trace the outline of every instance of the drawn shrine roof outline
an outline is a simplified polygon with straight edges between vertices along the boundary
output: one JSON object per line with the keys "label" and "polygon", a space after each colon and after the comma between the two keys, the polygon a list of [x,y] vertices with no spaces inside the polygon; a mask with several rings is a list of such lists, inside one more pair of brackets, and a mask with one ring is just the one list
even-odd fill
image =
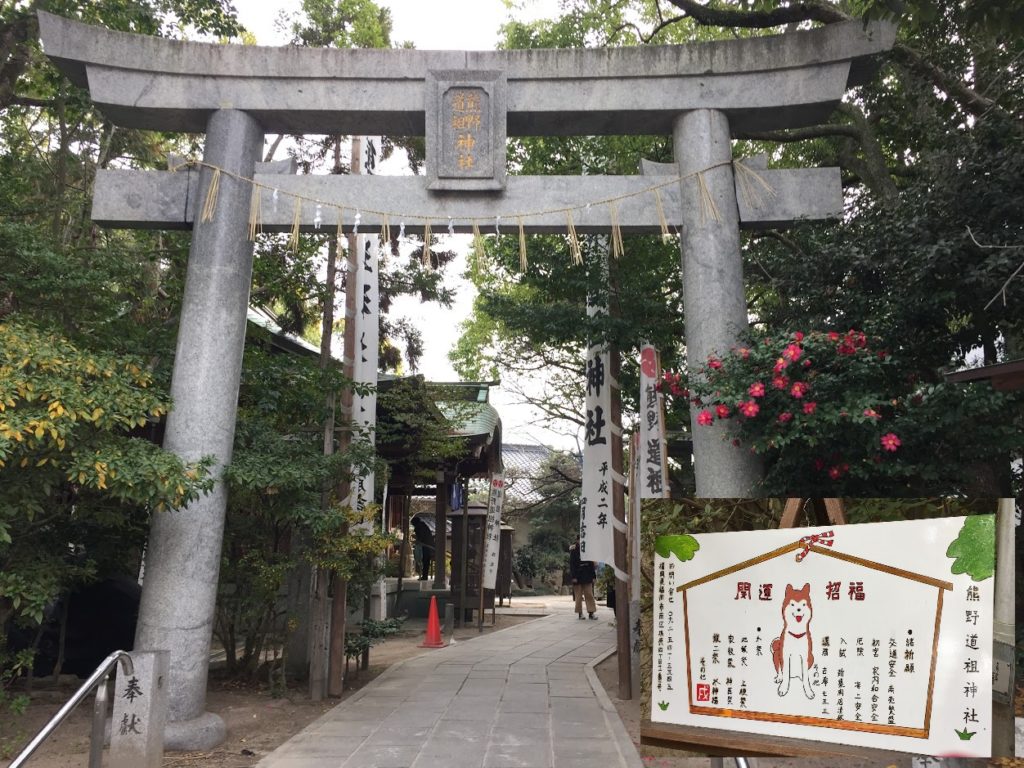
{"label": "drawn shrine roof outline", "polygon": [[[807,546],[808,551],[849,562],[917,582],[931,585],[951,592],[953,587],[951,582],[865,559],[815,544]],[[792,543],[696,579],[677,587],[676,591],[681,592],[755,565],[803,548],[802,539]]]}
{"label": "drawn shrine roof outline", "polygon": [[[867,732],[926,739],[929,737],[935,680],[937,656],[944,597],[944,591],[952,591],[953,583],[834,550],[814,543],[819,539],[806,536],[794,542],[688,582],[675,589],[682,594],[684,631],[686,654],[686,670],[689,711],[693,714]],[[741,570],[803,549],[807,551],[875,570],[937,588],[937,594],[928,681],[923,717],[923,727],[918,727],[797,715],[775,712],[765,712],[703,706],[694,702],[693,672],[691,666],[690,620],[687,591]]]}

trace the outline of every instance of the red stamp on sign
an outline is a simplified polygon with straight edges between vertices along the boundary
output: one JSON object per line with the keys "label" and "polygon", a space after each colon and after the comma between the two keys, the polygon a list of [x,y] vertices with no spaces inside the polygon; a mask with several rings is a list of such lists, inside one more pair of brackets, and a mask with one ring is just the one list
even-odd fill
{"label": "red stamp on sign", "polygon": [[706,702],[710,701],[710,686],[705,683],[698,683],[696,687],[696,700],[699,702]]}

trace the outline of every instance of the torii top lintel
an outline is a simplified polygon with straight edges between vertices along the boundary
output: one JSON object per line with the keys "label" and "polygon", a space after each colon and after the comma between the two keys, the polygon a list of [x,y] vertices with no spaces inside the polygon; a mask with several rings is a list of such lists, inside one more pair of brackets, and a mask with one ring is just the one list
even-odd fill
{"label": "torii top lintel", "polygon": [[727,113],[733,134],[807,125],[826,119],[848,87],[863,82],[872,70],[872,56],[892,47],[896,29],[890,24],[851,22],[780,35],[686,45],[572,50],[448,51],[322,49],[225,45],[175,41],[90,26],[40,11],[38,17],[44,50],[76,84],[88,88],[93,100],[110,120],[125,127],[171,131],[203,132],[213,111],[226,108],[244,110],[256,118],[267,132],[424,135],[428,78],[430,71],[500,71],[507,77],[507,135],[668,134],[677,114],[695,109],[717,109]]}

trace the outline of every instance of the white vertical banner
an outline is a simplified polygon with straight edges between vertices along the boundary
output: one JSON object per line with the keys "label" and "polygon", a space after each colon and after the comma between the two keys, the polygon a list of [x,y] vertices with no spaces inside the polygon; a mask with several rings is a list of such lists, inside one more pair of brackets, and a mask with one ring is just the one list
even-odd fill
{"label": "white vertical banner", "polygon": [[[585,365],[586,394],[585,399],[585,427],[579,533],[581,559],[615,565],[614,544],[613,484],[615,480],[612,465],[611,383],[608,373],[610,357],[607,344],[602,343],[588,347]],[[588,296],[588,317],[607,314],[606,308],[592,303]],[[607,253],[600,256],[602,272],[607,275]]]}
{"label": "white vertical banner", "polygon": [[504,500],[504,474],[494,474],[491,480],[485,534],[485,544],[482,570],[483,576],[483,589],[495,590],[500,549],[500,538],[501,518]]}
{"label": "white vertical banner", "polygon": [[[379,235],[356,235],[356,271],[354,282],[357,297],[354,321],[355,330],[354,379],[356,383],[372,387],[372,391],[365,395],[354,394],[352,419],[358,435],[355,439],[368,440],[372,445],[375,440],[379,335]],[[374,501],[374,472],[358,475],[354,482],[353,506],[360,513]],[[379,137],[363,137],[359,173],[373,174],[378,157]]]}
{"label": "white vertical banner", "polygon": [[640,369],[640,465],[637,480],[639,498],[668,498],[669,488],[663,410],[663,396],[657,387],[661,369],[658,351],[651,345],[646,343],[641,346]]}

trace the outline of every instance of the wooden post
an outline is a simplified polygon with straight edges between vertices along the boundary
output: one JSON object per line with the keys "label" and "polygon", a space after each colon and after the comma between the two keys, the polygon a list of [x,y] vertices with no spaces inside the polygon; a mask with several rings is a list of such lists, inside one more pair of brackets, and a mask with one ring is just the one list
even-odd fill
{"label": "wooden post", "polygon": [[[642,505],[639,464],[640,442],[639,432],[633,432],[630,443],[631,447],[629,493],[629,514],[627,539],[629,558],[629,576],[630,632],[630,655],[631,692],[640,693],[640,608],[641,587],[640,520]],[[663,474],[667,487],[668,477],[667,470]]]}
{"label": "wooden post", "polygon": [[999,674],[995,675],[992,710],[992,753],[994,757],[1013,757],[1015,741],[1015,724],[1013,700],[1015,685],[1014,663],[1015,621],[1015,544],[1014,502],[1013,498],[1002,498],[998,503],[996,518],[996,564],[994,590],[993,659],[994,668]]}
{"label": "wooden post", "polygon": [[409,495],[404,495],[399,498],[399,503],[401,507],[401,522],[402,538],[399,547],[399,555],[396,604],[396,614],[398,613],[399,603],[401,599],[403,581],[405,573],[406,555],[406,549],[408,545],[409,533],[409,515],[411,499]]}
{"label": "wooden post", "polygon": [[632,680],[630,658],[630,640],[629,583],[626,578],[618,578],[628,570],[623,467],[623,449],[621,415],[621,391],[619,380],[621,369],[620,351],[616,345],[609,345],[609,369],[611,382],[611,424],[612,440],[611,444],[613,485],[614,548],[614,556],[616,571],[616,614],[618,677],[618,697],[622,700],[632,700]]}
{"label": "wooden post", "polygon": [[[462,534],[460,558],[460,585],[459,614],[456,626],[461,627],[465,626],[465,620],[467,597],[467,576],[469,545],[469,528],[468,504],[464,498],[462,508]],[[458,476],[454,480],[458,484]]]}
{"label": "wooden post", "polygon": [[837,498],[813,499],[789,498],[786,502],[779,527],[784,528],[798,527],[797,519],[806,501],[811,501],[817,524],[824,525],[830,524],[835,525],[843,525],[847,523],[844,507],[842,500]]}
{"label": "wooden post", "polygon": [[433,586],[434,590],[444,590],[446,586],[446,564],[445,559],[447,552],[447,484],[443,470],[437,472],[437,483],[435,503],[435,577]]}

